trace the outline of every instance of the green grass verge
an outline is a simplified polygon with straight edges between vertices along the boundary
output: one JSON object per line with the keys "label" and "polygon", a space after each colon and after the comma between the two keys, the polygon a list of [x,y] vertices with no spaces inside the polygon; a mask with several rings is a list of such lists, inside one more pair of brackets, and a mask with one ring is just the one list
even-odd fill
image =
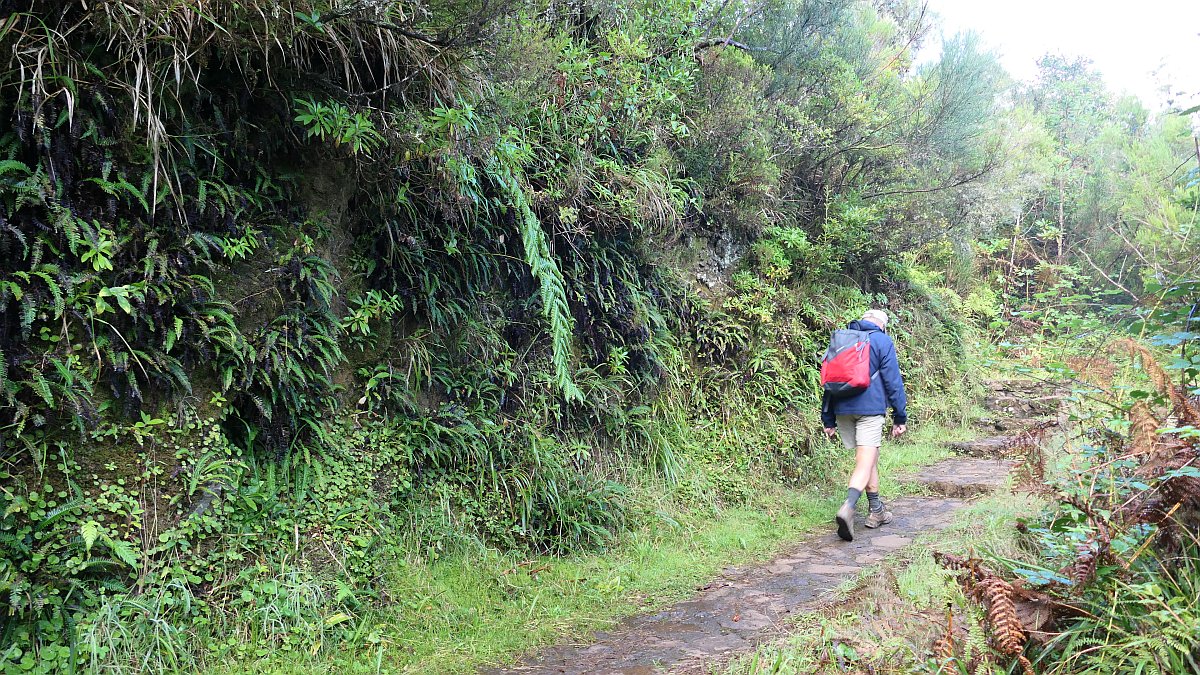
{"label": "green grass verge", "polygon": [[[402,561],[392,570],[387,584],[390,607],[360,618],[358,640],[345,646],[314,645],[309,653],[274,654],[256,662],[238,662],[214,668],[211,673],[279,673],[470,672],[482,665],[511,662],[527,650],[569,636],[579,637],[612,626],[624,616],[653,609],[690,596],[725,566],[765,559],[816,526],[825,526],[844,497],[842,486],[852,467],[853,454],[833,445],[803,459],[801,489],[790,489],[769,483],[755,491],[744,505],[721,508],[687,508],[663,498],[663,486],[640,486],[642,502],[652,506],[640,526],[626,533],[607,551],[575,556],[527,558],[486,548],[458,552],[433,562]],[[967,430],[928,426],[914,432],[904,443],[887,442],[881,460],[885,496],[904,488],[892,478],[943,458],[949,454],[942,445],[947,438],[967,436]]]}

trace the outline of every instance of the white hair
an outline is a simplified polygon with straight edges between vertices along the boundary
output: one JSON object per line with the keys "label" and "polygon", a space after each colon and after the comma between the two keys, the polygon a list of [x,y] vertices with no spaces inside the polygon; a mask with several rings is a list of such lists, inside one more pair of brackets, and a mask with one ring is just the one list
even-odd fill
{"label": "white hair", "polygon": [[862,320],[871,322],[882,328],[886,327],[889,321],[888,315],[884,311],[876,309],[870,309],[865,312],[862,317]]}

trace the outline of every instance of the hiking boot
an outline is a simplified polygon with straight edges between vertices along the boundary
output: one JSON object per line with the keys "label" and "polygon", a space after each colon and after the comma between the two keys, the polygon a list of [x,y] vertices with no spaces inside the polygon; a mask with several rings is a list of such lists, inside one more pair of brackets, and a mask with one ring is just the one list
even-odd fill
{"label": "hiking boot", "polygon": [[891,523],[893,519],[893,514],[885,509],[881,509],[880,511],[870,511],[865,523],[866,527],[874,529],[882,525]]}
{"label": "hiking boot", "polygon": [[848,542],[854,540],[854,520],[855,510],[853,505],[847,500],[837,512],[836,516],[837,530],[838,536],[843,540]]}

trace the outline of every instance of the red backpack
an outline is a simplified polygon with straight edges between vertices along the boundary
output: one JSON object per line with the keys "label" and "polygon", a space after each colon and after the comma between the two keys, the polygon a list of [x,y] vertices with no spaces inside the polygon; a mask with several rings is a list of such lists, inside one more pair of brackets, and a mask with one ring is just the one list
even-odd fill
{"label": "red backpack", "polygon": [[842,399],[862,393],[868,389],[873,376],[870,370],[870,332],[848,329],[840,329],[833,333],[830,344],[824,356],[820,373],[820,379],[823,390],[832,399]]}

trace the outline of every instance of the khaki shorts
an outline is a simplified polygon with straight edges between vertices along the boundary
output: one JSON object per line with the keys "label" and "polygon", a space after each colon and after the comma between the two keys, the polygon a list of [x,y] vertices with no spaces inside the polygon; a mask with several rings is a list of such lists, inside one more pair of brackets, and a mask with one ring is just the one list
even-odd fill
{"label": "khaki shorts", "polygon": [[840,438],[847,449],[853,449],[859,446],[877,448],[881,446],[886,415],[837,415],[836,422]]}

